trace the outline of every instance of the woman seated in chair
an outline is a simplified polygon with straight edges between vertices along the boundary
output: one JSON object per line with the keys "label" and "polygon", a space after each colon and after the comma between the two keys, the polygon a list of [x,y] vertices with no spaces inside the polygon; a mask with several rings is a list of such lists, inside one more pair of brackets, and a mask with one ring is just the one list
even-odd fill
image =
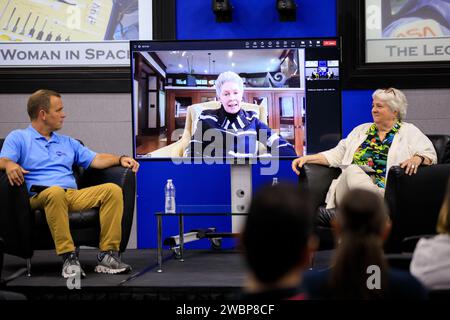
{"label": "woman seated in chair", "polygon": [[410,267],[411,274],[420,280],[424,286],[431,290],[450,289],[450,181],[449,179],[443,204],[440,211],[438,219],[437,228],[438,235],[429,239],[424,238],[420,239],[416,246],[412,259]]}
{"label": "woman seated in chair", "polygon": [[252,157],[260,155],[258,149],[258,144],[261,143],[267,148],[268,155],[275,156],[297,156],[293,146],[273,131],[265,124],[259,120],[256,112],[252,111],[246,111],[241,108],[244,87],[243,81],[238,74],[228,71],[220,74],[216,81],[216,91],[218,100],[222,103],[219,109],[205,110],[200,114],[196,129],[187,148],[186,149],[184,155],[192,157],[213,157],[217,158],[228,157],[238,158],[243,157]]}
{"label": "woman seated in chair", "polygon": [[298,176],[300,167],[307,163],[324,165],[332,167],[342,167],[342,174],[333,181],[328,191],[326,198],[327,209],[335,208],[342,200],[347,191],[356,188],[362,188],[384,195],[388,172],[391,166],[398,165],[405,169],[405,173],[411,175],[416,173],[420,165],[428,165],[435,164],[437,160],[436,152],[431,141],[414,125],[403,121],[407,110],[407,100],[405,96],[400,90],[393,88],[376,90],[372,95],[372,111],[373,123],[365,123],[358,126],[350,132],[346,139],[342,139],[335,148],[317,154],[300,157],[292,162],[292,169]]}

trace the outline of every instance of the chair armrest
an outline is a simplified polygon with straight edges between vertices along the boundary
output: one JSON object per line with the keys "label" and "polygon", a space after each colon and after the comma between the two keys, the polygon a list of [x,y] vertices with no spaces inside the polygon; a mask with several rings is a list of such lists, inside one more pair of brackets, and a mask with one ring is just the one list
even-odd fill
{"label": "chair armrest", "polygon": [[80,179],[80,183],[79,187],[83,188],[100,184],[107,183],[114,183],[118,185],[123,188],[127,186],[127,187],[131,187],[130,183],[135,182],[135,175],[130,168],[126,168],[118,165],[103,169],[96,169],[90,168],[84,172]]}
{"label": "chair armrest", "polygon": [[325,202],[326,195],[330,186],[331,182],[338,177],[341,173],[341,169],[329,167],[321,165],[313,164],[305,164],[300,170],[299,181],[299,185],[301,190],[306,190],[310,193],[313,204],[315,209],[324,204]]}
{"label": "chair armrest", "polygon": [[25,184],[18,186],[10,186],[7,176],[4,170],[0,170],[0,235],[3,239],[5,244],[5,253],[12,254],[24,258],[31,258],[33,254],[32,244],[33,234],[34,219],[31,213],[28,190]]}
{"label": "chair armrest", "polygon": [[404,238],[418,235],[435,233],[437,218],[443,201],[448,179],[450,176],[450,164],[439,164],[430,166],[421,166],[418,170],[416,174],[410,176],[405,174],[404,170],[398,166],[393,166],[389,171],[386,185],[385,198],[389,208],[393,226],[389,242],[398,248]]}
{"label": "chair armrest", "polygon": [[105,183],[114,183],[121,187],[123,194],[124,210],[122,220],[122,238],[120,246],[120,252],[126,251],[125,250],[129,240],[133,218],[135,202],[136,188],[136,176],[130,168],[125,168],[121,166],[114,166],[106,169],[91,169],[86,170],[80,180],[80,188],[83,188]]}

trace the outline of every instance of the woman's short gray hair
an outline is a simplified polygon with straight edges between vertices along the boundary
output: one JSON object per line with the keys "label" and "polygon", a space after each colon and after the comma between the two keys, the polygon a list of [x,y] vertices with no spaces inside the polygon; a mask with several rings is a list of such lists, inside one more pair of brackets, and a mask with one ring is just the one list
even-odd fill
{"label": "woman's short gray hair", "polygon": [[226,72],[221,73],[218,77],[215,83],[216,93],[219,98],[222,89],[222,85],[226,82],[233,82],[237,84],[238,84],[240,90],[243,92],[244,88],[243,80],[242,79],[239,75],[234,72],[230,71],[226,71]]}
{"label": "woman's short gray hair", "polygon": [[406,97],[403,92],[395,88],[388,88],[386,89],[377,89],[372,95],[373,100],[376,97],[384,102],[386,102],[392,112],[397,112],[398,118],[401,121],[406,115],[408,103]]}

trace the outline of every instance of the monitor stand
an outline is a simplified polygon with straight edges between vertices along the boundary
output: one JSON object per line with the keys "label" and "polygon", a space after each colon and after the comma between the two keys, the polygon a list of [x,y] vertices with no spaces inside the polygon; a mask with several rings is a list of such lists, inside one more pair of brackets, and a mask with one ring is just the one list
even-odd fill
{"label": "monitor stand", "polygon": [[[233,213],[246,213],[248,212],[251,199],[252,195],[252,168],[251,164],[230,164],[231,178],[231,209]],[[241,232],[245,221],[247,216],[232,216],[232,232],[237,233]]]}

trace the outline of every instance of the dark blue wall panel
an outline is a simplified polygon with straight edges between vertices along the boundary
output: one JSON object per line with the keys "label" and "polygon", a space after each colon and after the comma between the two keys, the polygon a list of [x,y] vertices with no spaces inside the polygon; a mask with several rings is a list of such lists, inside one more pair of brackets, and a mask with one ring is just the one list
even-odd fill
{"label": "dark blue wall panel", "polygon": [[256,164],[252,166],[252,187],[253,193],[257,191],[260,187],[266,184],[271,184],[274,177],[278,178],[278,182],[286,182],[297,183],[298,179],[296,175],[291,168],[291,160],[282,160],[278,162],[278,169],[276,173],[272,175],[268,175],[264,173],[263,168],[276,168],[274,164],[270,165],[273,167],[270,167],[267,165]]}
{"label": "dark blue wall panel", "polygon": [[291,37],[323,37],[336,35],[336,0],[297,0],[297,22],[280,22],[276,8],[276,0],[231,0],[234,7],[233,21],[229,23],[215,23],[215,16],[212,11],[212,0],[178,0],[177,5],[177,39],[221,39]]}
{"label": "dark blue wall panel", "polygon": [[372,90],[354,90],[350,91],[342,91],[342,134],[345,138],[351,130],[358,125],[362,123],[369,122],[373,121],[371,114],[372,94]]}
{"label": "dark blue wall panel", "polygon": [[[172,179],[176,189],[176,199],[177,207],[189,205],[203,206],[224,205],[230,205],[231,201],[230,180],[230,169],[228,165],[183,164],[177,165],[169,161],[141,161],[137,177],[137,216],[138,248],[155,248],[157,244],[157,232],[155,212],[164,211],[164,188],[167,179]],[[213,226],[218,226],[230,232],[231,220],[221,217],[210,217],[206,219],[200,218],[185,218],[185,232],[195,228],[205,228]],[[176,217],[164,218],[163,225],[164,237],[178,234]],[[187,247],[194,247],[199,244],[195,243]],[[216,210],[216,207],[211,207],[211,210]]]}

